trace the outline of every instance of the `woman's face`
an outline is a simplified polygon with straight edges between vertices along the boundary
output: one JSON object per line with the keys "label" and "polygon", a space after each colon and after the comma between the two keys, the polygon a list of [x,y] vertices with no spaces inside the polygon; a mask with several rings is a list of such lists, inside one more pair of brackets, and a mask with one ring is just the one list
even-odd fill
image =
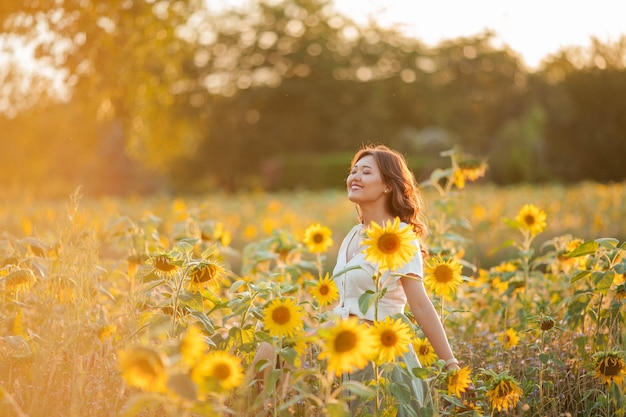
{"label": "woman's face", "polygon": [[380,170],[376,161],[372,155],[365,155],[354,164],[346,181],[349,201],[359,204],[376,201],[383,198],[388,187],[383,181],[381,175]]}

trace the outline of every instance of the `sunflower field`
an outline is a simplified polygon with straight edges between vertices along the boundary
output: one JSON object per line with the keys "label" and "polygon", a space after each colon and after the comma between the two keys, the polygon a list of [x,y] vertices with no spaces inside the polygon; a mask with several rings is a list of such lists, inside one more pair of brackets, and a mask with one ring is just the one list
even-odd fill
{"label": "sunflower field", "polygon": [[[501,188],[478,182],[486,167],[451,151],[448,169],[439,169],[421,183],[428,205],[430,229],[424,281],[462,368],[448,373],[409,313],[368,324],[354,319],[339,320],[331,310],[339,295],[331,275],[340,241],[356,222],[356,210],[342,191],[276,193],[252,192],[181,197],[82,198],[79,188],[65,201],[40,201],[26,194],[0,203],[0,292],[2,299],[0,342],[0,416],[343,416],[362,415],[393,416],[400,408],[410,415],[489,416],[626,416],[626,282],[626,184],[529,185]],[[407,388],[389,377],[394,371],[419,376],[432,394],[432,407],[413,408]],[[376,375],[368,382],[345,381],[341,376],[362,368],[372,362]],[[414,348],[423,367],[406,369],[396,366],[396,356]],[[365,309],[376,301],[376,294],[364,294],[360,302]],[[384,228],[378,232],[402,239],[402,233]],[[350,402],[374,404],[372,408],[348,408]]]}

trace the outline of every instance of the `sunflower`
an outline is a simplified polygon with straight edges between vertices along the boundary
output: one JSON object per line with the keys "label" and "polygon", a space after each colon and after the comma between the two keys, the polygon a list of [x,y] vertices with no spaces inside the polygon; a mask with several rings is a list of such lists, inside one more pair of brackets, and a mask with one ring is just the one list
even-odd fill
{"label": "sunflower", "polygon": [[288,298],[283,299],[277,298],[268,304],[263,311],[263,323],[265,327],[271,335],[280,337],[284,336],[291,337],[303,328],[303,310],[301,306],[296,304],[292,299]]}
{"label": "sunflower", "polygon": [[165,392],[167,380],[165,359],[156,351],[147,347],[137,346],[126,350],[118,352],[118,363],[123,377],[127,384],[141,389],[145,391],[156,392]]}
{"label": "sunflower", "polygon": [[225,351],[212,351],[203,357],[191,370],[191,379],[197,386],[201,394],[204,395],[213,392],[222,392],[231,390],[243,384],[244,376],[239,359],[231,355]]}
{"label": "sunflower", "polygon": [[305,231],[303,241],[309,252],[316,253],[322,253],[327,251],[333,244],[331,228],[320,225],[318,222],[309,226]]}
{"label": "sunflower", "polygon": [[461,275],[462,267],[456,259],[452,258],[445,260],[439,257],[432,257],[427,260],[424,282],[436,293],[434,294],[445,296],[455,291],[457,287],[462,281]]}
{"label": "sunflower", "polygon": [[415,351],[422,366],[429,367],[437,361],[438,357],[428,339],[414,338],[413,342],[413,346]]}
{"label": "sunflower", "polygon": [[539,325],[542,331],[548,331],[552,329],[553,329],[556,324],[556,320],[553,318],[549,316],[543,316],[539,321]]}
{"label": "sunflower", "polygon": [[191,291],[198,291],[205,287],[209,287],[215,289],[219,284],[226,272],[222,266],[215,262],[210,260],[209,260],[199,262],[192,267],[190,273],[190,278],[188,286]]}
{"label": "sunflower", "polygon": [[394,362],[396,358],[409,350],[409,346],[412,337],[411,330],[408,325],[399,318],[395,320],[388,316],[382,321],[376,321],[371,329],[372,333],[376,336],[378,343],[378,349],[377,360],[381,363],[390,362]]}
{"label": "sunflower", "polygon": [[323,348],[319,356],[320,359],[328,358],[328,370],[335,373],[338,376],[345,372],[350,372],[362,369],[374,358],[377,352],[377,338],[366,324],[359,323],[357,319],[352,317],[338,322],[334,327],[321,329],[319,333],[322,338],[323,344]]}
{"label": "sunflower", "polygon": [[510,349],[518,345],[519,341],[519,337],[517,332],[513,328],[509,328],[504,332],[499,335],[499,339],[503,346],[506,350]]}
{"label": "sunflower", "polygon": [[0,282],[4,283],[6,291],[15,294],[26,291],[33,287],[37,281],[36,277],[31,270],[27,269],[17,269],[4,276]]}
{"label": "sunflower", "polygon": [[339,293],[336,285],[334,281],[327,272],[326,275],[317,282],[314,286],[310,287],[309,291],[314,298],[320,306],[326,306],[330,304],[339,298]]}
{"label": "sunflower", "polygon": [[507,410],[516,406],[523,393],[522,389],[517,381],[511,376],[507,374],[499,374],[491,380],[490,386],[486,393],[486,397],[490,402],[492,407],[498,411]]}
{"label": "sunflower", "polygon": [[199,361],[204,354],[207,346],[205,341],[204,334],[201,329],[193,325],[188,328],[186,335],[182,339],[180,343],[180,351],[183,363],[192,366]]}
{"label": "sunflower", "polygon": [[546,228],[546,215],[544,211],[531,204],[525,204],[520,210],[515,220],[518,222],[519,226],[522,230],[526,230],[530,232],[532,236],[539,234]]}
{"label": "sunflower", "polygon": [[470,387],[472,382],[470,377],[471,371],[469,367],[462,367],[449,373],[447,382],[448,386],[448,394],[457,396],[458,397]]}
{"label": "sunflower", "polygon": [[471,158],[468,158],[463,160],[458,163],[459,168],[465,178],[470,181],[475,181],[480,178],[484,176],[488,166],[484,161]]}
{"label": "sunflower", "polygon": [[603,383],[608,384],[612,381],[618,384],[621,383],[626,375],[626,365],[623,357],[618,352],[601,352],[595,355],[595,368],[596,372],[595,374],[596,378],[600,379]]}
{"label": "sunflower", "polygon": [[154,268],[160,271],[167,273],[177,268],[176,264],[172,264],[172,259],[169,255],[165,254],[161,254],[154,257],[152,260]]}
{"label": "sunflower", "polygon": [[415,256],[419,249],[415,242],[416,236],[411,226],[409,225],[400,226],[400,220],[397,216],[392,222],[388,220],[381,226],[374,222],[366,229],[366,238],[363,242],[366,260],[378,264],[379,270],[390,270],[399,268],[406,264]]}

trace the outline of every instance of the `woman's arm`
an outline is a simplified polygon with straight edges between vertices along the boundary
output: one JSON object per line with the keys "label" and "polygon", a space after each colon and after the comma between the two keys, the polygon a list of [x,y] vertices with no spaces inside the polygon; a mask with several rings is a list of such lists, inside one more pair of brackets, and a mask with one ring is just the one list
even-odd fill
{"label": "woman's arm", "polygon": [[450,366],[446,366],[447,370],[458,368],[458,364],[454,362],[454,355],[451,348],[445,331],[439,316],[426,292],[423,282],[417,275],[408,274],[412,276],[405,276],[401,277],[401,282],[407,297],[409,307],[422,331],[428,339],[439,358],[445,361]]}

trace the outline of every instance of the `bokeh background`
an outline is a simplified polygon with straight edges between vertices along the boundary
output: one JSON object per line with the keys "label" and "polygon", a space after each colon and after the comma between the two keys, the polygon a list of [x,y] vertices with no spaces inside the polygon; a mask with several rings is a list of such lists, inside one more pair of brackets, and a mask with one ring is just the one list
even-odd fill
{"label": "bokeh background", "polygon": [[[202,193],[207,191],[321,189],[342,187],[351,154],[364,143],[381,142],[405,152],[419,180],[441,164],[440,152],[456,146],[490,163],[486,181],[498,184],[593,181],[622,182],[626,176],[626,38],[590,38],[585,46],[563,46],[531,67],[489,27],[470,36],[445,38],[435,45],[407,33],[406,28],[364,19],[363,11],[354,19],[330,0],[250,1],[246,2],[118,0],[104,2],[77,0],[55,2],[4,0],[0,6],[2,65],[0,69],[0,183],[6,195],[27,192],[39,197],[65,197],[80,185],[84,194]],[[565,8],[560,15],[539,14],[544,22],[550,16],[556,32],[569,13]],[[528,37],[542,36],[528,20]],[[449,18],[460,20],[453,8]]]}
{"label": "bokeh background", "polygon": [[[429,289],[457,356],[470,369],[475,392],[465,398],[492,416],[626,416],[626,309],[626,32],[580,38],[592,20],[608,28],[623,21],[622,0],[576,1],[420,0],[0,0],[0,416],[296,416],[349,415],[318,357],[319,346],[310,345],[307,366],[296,365],[295,343],[263,331],[261,321],[271,300],[294,298],[305,311],[304,330],[312,336],[334,319],[310,291],[334,267],[340,243],[358,219],[355,207],[346,197],[344,182],[353,153],[364,144],[381,141],[405,154],[424,192],[430,234],[423,239],[431,257],[462,265],[463,281],[449,298]],[[199,392],[213,376],[185,360],[184,343],[197,325],[204,333],[201,352],[229,351],[239,358],[249,381],[230,394]],[[447,415],[484,415],[473,407],[458,411],[440,364],[426,368],[435,399]],[[308,229],[330,229],[333,241],[324,253],[309,250],[305,237]],[[261,341],[271,341],[285,367],[253,364]],[[578,36],[552,49],[553,36],[573,32]],[[518,39],[539,41],[532,59]],[[257,386],[257,371],[271,368],[270,379]],[[497,24],[475,27],[487,15]],[[434,39],[426,28],[442,29]],[[452,281],[445,268],[441,282]]]}

